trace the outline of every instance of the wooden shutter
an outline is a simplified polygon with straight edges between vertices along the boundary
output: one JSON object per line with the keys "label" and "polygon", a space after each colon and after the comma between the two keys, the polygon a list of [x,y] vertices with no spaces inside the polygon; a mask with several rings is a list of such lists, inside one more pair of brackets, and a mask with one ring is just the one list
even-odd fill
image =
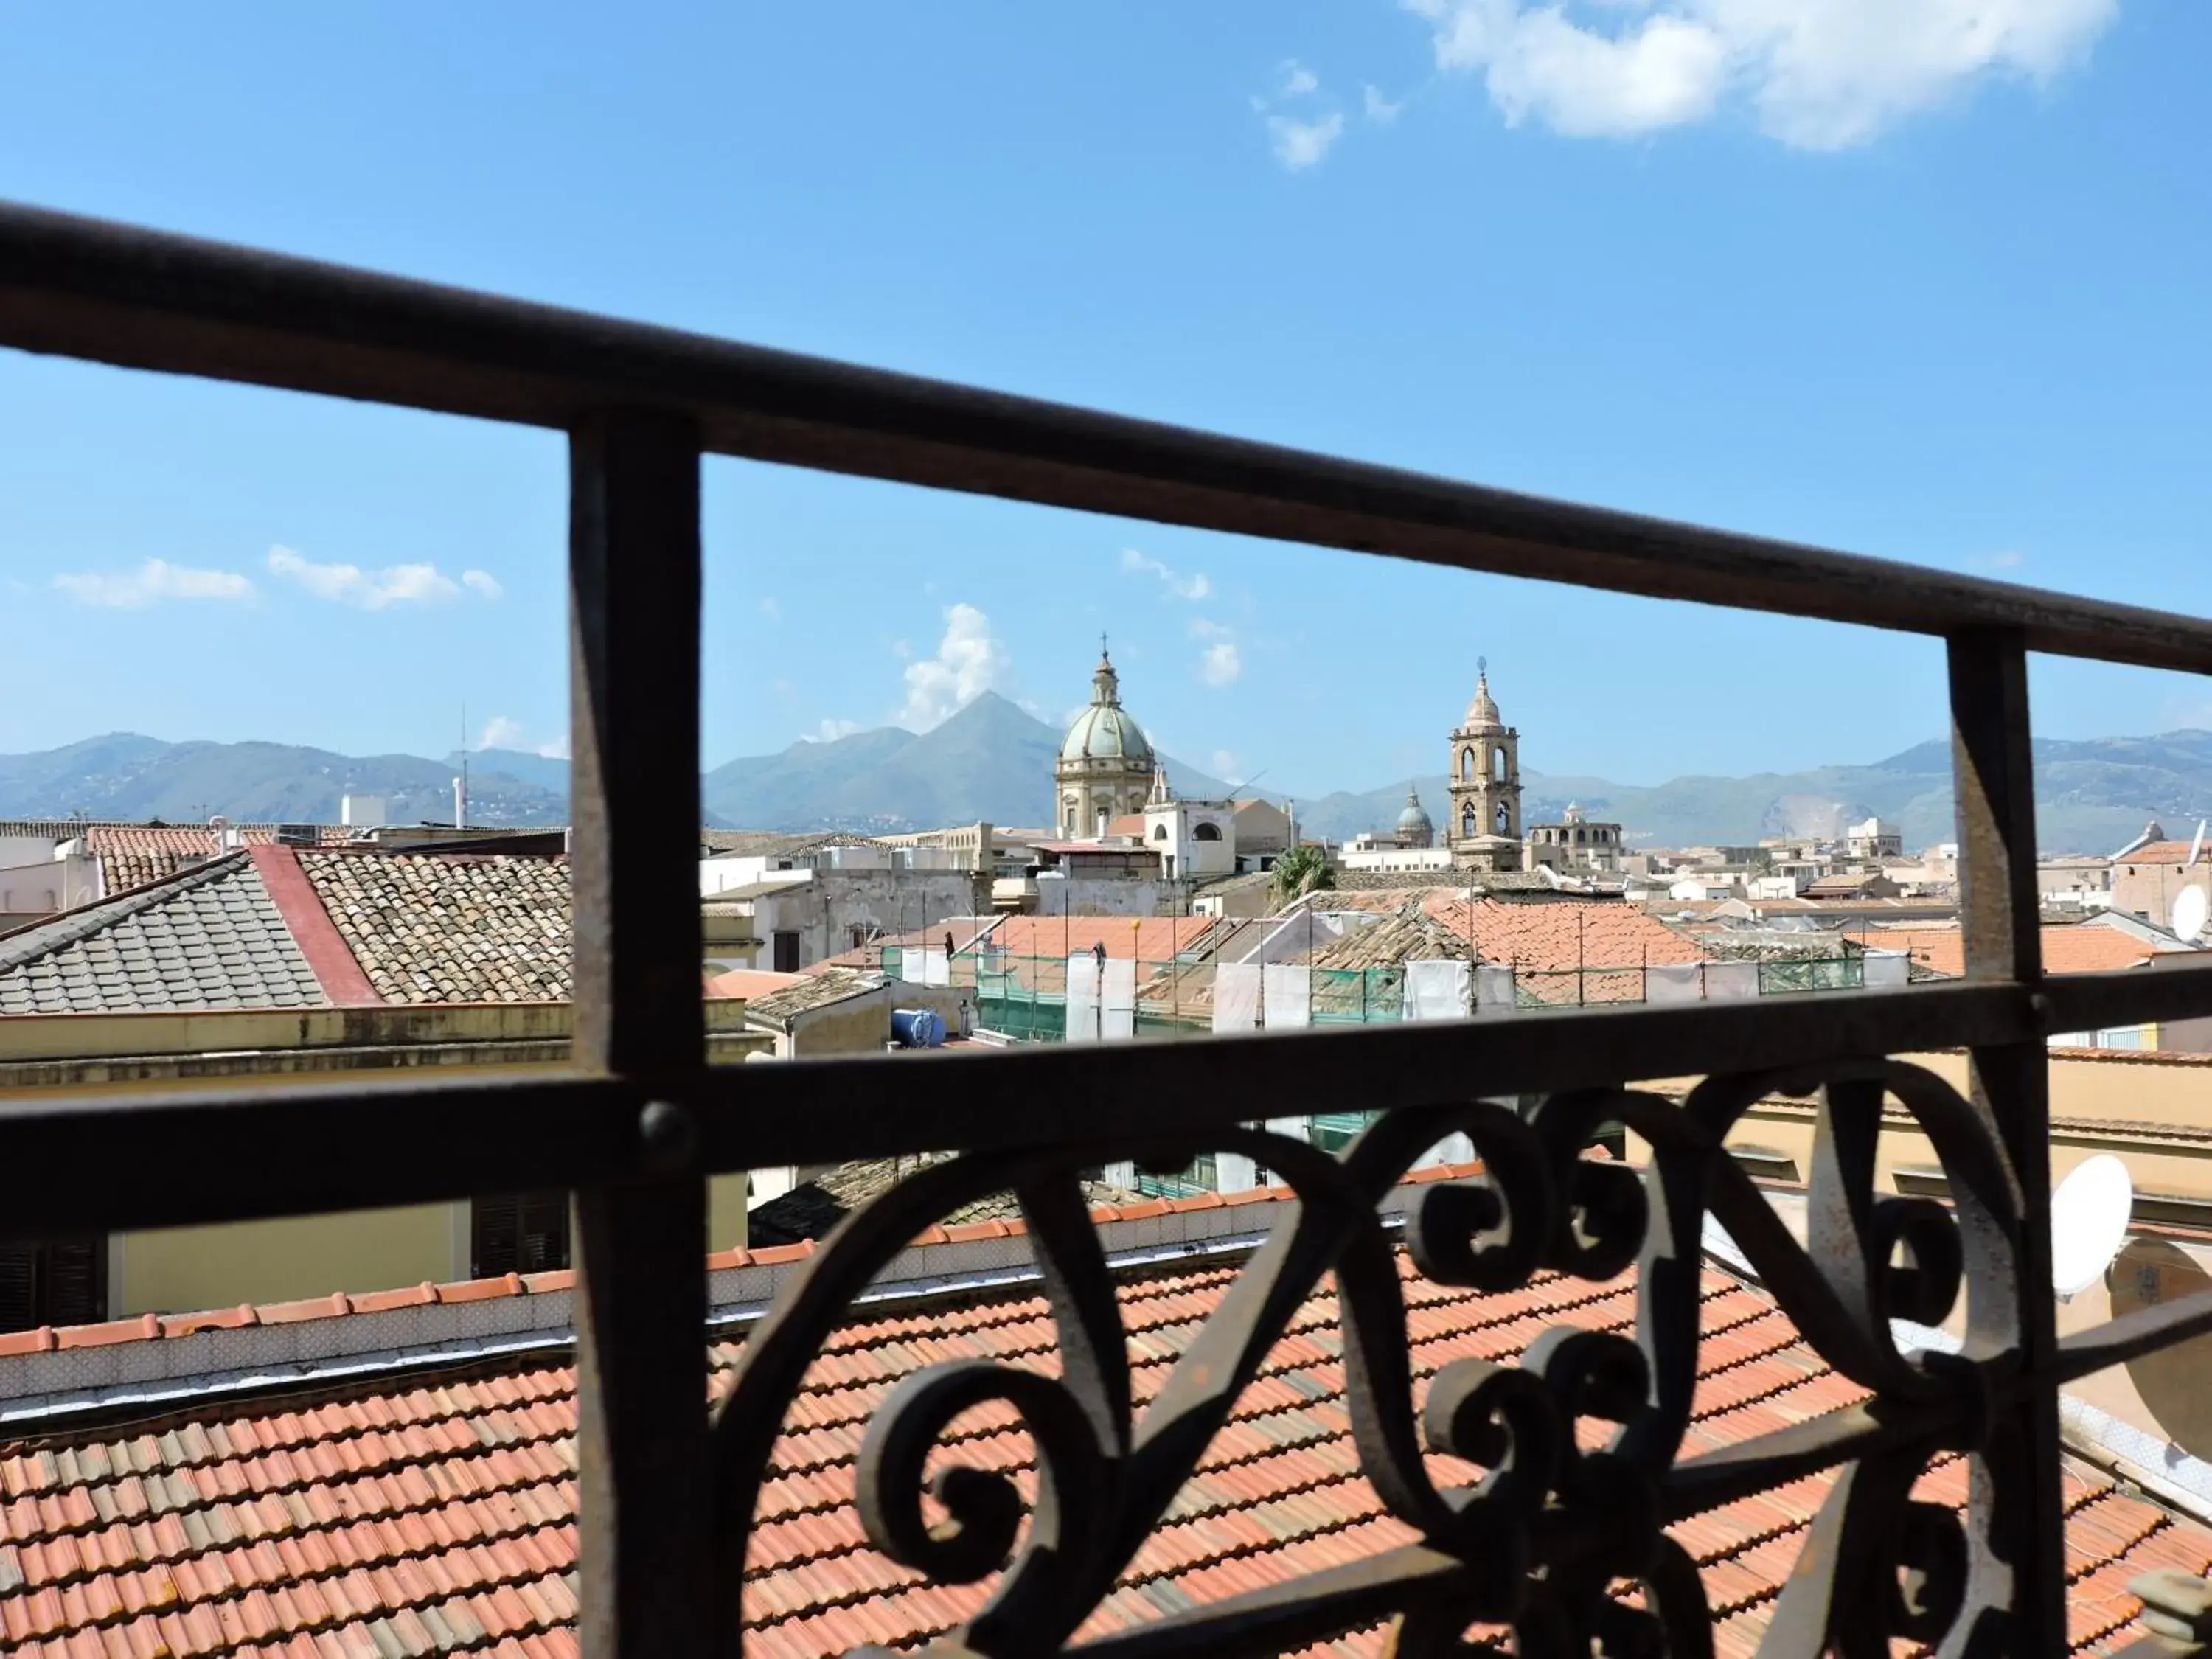
{"label": "wooden shutter", "polygon": [[483,1196],[471,1200],[472,1276],[482,1278],[563,1268],[569,1265],[568,1195],[564,1192]]}
{"label": "wooden shutter", "polygon": [[516,1194],[499,1194],[477,1197],[471,1201],[471,1273],[476,1278],[491,1278],[517,1270],[520,1234],[520,1200]]}
{"label": "wooden shutter", "polygon": [[565,1191],[525,1195],[519,1201],[520,1218],[518,1272],[539,1272],[564,1268],[569,1265],[568,1195]]}
{"label": "wooden shutter", "polygon": [[100,1236],[52,1241],[45,1245],[42,1323],[61,1326],[98,1322],[106,1316],[106,1240]]}
{"label": "wooden shutter", "polygon": [[36,1328],[40,1324],[37,1292],[39,1244],[17,1243],[0,1245],[0,1331],[15,1331]]}

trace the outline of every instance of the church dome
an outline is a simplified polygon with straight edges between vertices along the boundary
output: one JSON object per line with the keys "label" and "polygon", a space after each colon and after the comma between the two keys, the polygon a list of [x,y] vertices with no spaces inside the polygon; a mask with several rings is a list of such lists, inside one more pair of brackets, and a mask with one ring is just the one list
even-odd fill
{"label": "church dome", "polygon": [[1397,820],[1396,828],[1401,838],[1414,836],[1429,836],[1433,835],[1433,823],[1419,801],[1417,792],[1410,787],[1407,802]]}
{"label": "church dome", "polygon": [[1148,769],[1152,764],[1152,752],[1144,732],[1132,716],[1116,706],[1095,704],[1083,711],[1071,726],[1059,752],[1062,760],[1115,759],[1139,763]]}
{"label": "church dome", "polygon": [[1078,715],[1066,735],[1059,754],[1061,761],[1110,760],[1126,763],[1133,769],[1152,769],[1154,760],[1150,744],[1139,723],[1119,704],[1117,673],[1104,651],[1095,675],[1092,702]]}

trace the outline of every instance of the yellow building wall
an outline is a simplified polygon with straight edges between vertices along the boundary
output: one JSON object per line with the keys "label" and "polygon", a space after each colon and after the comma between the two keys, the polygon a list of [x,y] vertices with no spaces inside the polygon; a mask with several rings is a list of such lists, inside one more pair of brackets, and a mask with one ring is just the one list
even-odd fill
{"label": "yellow building wall", "polygon": [[468,1231],[466,1206],[439,1204],[123,1234],[111,1258],[109,1316],[118,1318],[150,1311],[179,1312],[381,1290],[465,1278]]}
{"label": "yellow building wall", "polygon": [[[2054,1185],[2085,1158],[2106,1152],[2124,1158],[2138,1192],[2212,1199],[2212,1139],[2199,1139],[2212,1124],[2212,1066],[2202,1057],[2121,1051],[2091,1054],[2061,1050],[2050,1055],[2051,1174]],[[1727,1137],[1731,1148],[1778,1152],[1794,1161],[1798,1182],[1809,1178],[1815,1126],[1815,1103],[1809,1100],[1763,1102],[1743,1115]],[[1876,1184],[1882,1189],[1897,1191],[1896,1171],[1931,1169],[1940,1163],[1929,1141],[1909,1124],[1893,1119],[1885,1123],[1876,1150]],[[1942,1078],[1963,1095],[1967,1090],[1967,1059],[1962,1051],[1900,1056]],[[1641,1162],[1649,1151],[1632,1136],[1630,1158]],[[1657,1085],[1665,1092],[1678,1093],[1690,1085],[1686,1080]]]}
{"label": "yellow building wall", "polygon": [[748,1177],[744,1172],[711,1176],[708,1182],[708,1250],[718,1251],[744,1247],[747,1242],[747,1212]]}

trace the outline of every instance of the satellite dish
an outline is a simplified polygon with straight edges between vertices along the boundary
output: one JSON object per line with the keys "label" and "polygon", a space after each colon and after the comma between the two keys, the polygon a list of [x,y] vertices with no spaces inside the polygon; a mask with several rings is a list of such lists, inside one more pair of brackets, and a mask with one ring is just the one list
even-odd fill
{"label": "satellite dish", "polygon": [[2124,1243],[2131,1217],[2133,1188],[2125,1166],[2118,1158],[2106,1154],[2090,1157],[2069,1174],[2051,1197],[2050,1210],[2053,1286],[2060,1297],[2069,1297],[2100,1280]]}
{"label": "satellite dish", "polygon": [[2187,941],[2196,941],[2205,929],[2209,914],[2212,914],[2212,902],[2204,889],[2192,886],[2184,890],[2173,901],[2170,916],[2172,929],[2178,937]]}
{"label": "satellite dish", "polygon": [[[2139,1357],[2127,1363],[2127,1375],[2158,1429],[2183,1450],[2200,1458],[2212,1452],[2212,1392],[2203,1385],[2208,1365],[2212,1365],[2212,1338],[2201,1337]],[[2166,1240],[2141,1237],[2130,1240],[2107,1274],[2113,1317],[2212,1290],[2212,1278],[2189,1254]]]}

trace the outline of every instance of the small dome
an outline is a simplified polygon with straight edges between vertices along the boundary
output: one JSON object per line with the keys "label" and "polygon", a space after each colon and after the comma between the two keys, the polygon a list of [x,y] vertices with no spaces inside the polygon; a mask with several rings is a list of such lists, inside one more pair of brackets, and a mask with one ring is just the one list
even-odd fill
{"label": "small dome", "polygon": [[1412,834],[1429,835],[1433,833],[1433,823],[1419,801],[1417,791],[1410,787],[1407,802],[1397,820],[1396,828],[1401,836]]}
{"label": "small dome", "polygon": [[1466,712],[1461,730],[1464,732],[1500,732],[1506,729],[1497,704],[1490,695],[1486,671],[1480,674],[1476,692]]}
{"label": "small dome", "polygon": [[1151,769],[1154,764],[1152,750],[1139,723],[1119,705],[1117,673],[1102,647],[1102,659],[1094,674],[1094,698],[1071,725],[1059,752],[1061,760],[1114,759]]}

